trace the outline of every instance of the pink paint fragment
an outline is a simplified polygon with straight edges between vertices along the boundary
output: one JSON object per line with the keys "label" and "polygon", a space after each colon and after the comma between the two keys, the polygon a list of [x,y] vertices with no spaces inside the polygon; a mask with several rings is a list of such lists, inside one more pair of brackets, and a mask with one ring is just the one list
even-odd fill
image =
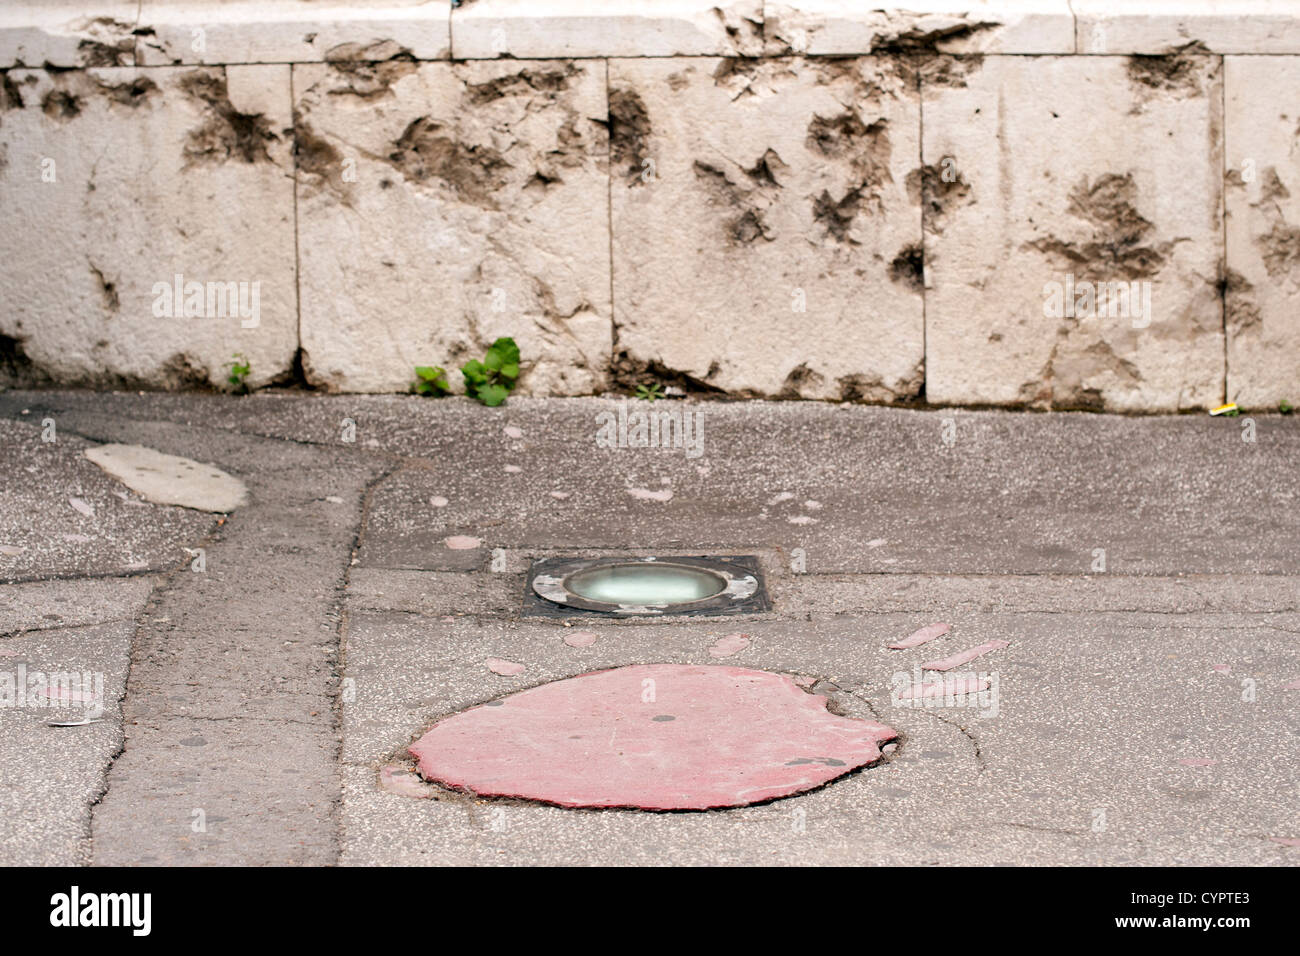
{"label": "pink paint fragment", "polygon": [[1269,839],[1284,846],[1295,847],[1300,847],[1300,838],[1269,837]]}
{"label": "pink paint fragment", "polygon": [[652,490],[641,488],[628,488],[628,493],[638,500],[651,500],[661,502],[666,502],[672,499],[673,493],[671,489],[665,488],[658,490]]}
{"label": "pink paint fragment", "polygon": [[71,497],[67,500],[73,508],[84,516],[91,517],[94,515],[94,508],[82,498],[76,497]]}
{"label": "pink paint fragment", "polygon": [[1291,690],[1300,690],[1300,678],[1282,686],[1282,690],[1286,691]]}
{"label": "pink paint fragment", "polygon": [[379,771],[379,787],[385,791],[410,798],[425,799],[432,797],[436,791],[416,774],[400,766],[394,765],[386,765]]}
{"label": "pink paint fragment", "polygon": [[993,640],[942,659],[923,663],[921,667],[926,670],[947,671],[976,659],[992,651],[1010,646],[1010,642],[1003,640]]}
{"label": "pink paint fragment", "polygon": [[563,638],[564,643],[571,647],[587,647],[592,645],[598,640],[598,636],[597,632],[578,630],[580,631],[568,631],[564,633]]}
{"label": "pink paint fragment", "polygon": [[1229,673],[1231,670],[1231,666],[1226,664],[1221,664],[1217,665],[1212,665],[1212,671],[1219,673]]}
{"label": "pink paint fragment", "polygon": [[519,663],[497,658],[489,658],[484,662],[486,667],[494,673],[503,676],[515,676],[521,673],[525,670],[525,666]]}
{"label": "pink paint fragment", "polygon": [[484,796],[520,797],[568,807],[631,807],[659,810],[742,806],[810,790],[881,758],[880,745],[897,737],[896,731],[880,723],[829,714],[824,698],[808,694],[783,675],[736,667],[656,664],[620,667],[542,685],[463,712],[441,721],[410,748],[425,779]]}
{"label": "pink paint fragment", "polygon": [[512,439],[520,439],[523,437],[523,433],[521,429],[515,426],[505,426],[504,431],[506,436]]}
{"label": "pink paint fragment", "polygon": [[809,676],[804,676],[800,675],[792,678],[794,682],[799,686],[806,689],[813,687],[817,682],[818,678]]}
{"label": "pink paint fragment", "polygon": [[482,545],[481,539],[475,537],[460,535],[447,537],[444,541],[445,545],[448,549],[455,550],[468,550],[477,548]]}
{"label": "pink paint fragment", "polygon": [[986,690],[991,686],[989,681],[972,676],[946,678],[941,681],[926,681],[913,684],[900,690],[897,696],[899,700],[952,697],[975,693]]}
{"label": "pink paint fragment", "polygon": [[1206,767],[1214,765],[1218,763],[1216,759],[1200,758],[1185,758],[1178,761],[1179,764],[1190,767]]}
{"label": "pink paint fragment", "polygon": [[749,647],[752,639],[746,634],[737,633],[722,637],[709,647],[709,654],[716,658],[726,658],[739,653]]}
{"label": "pink paint fragment", "polygon": [[19,652],[10,648],[0,647],[0,657],[13,657],[18,656]]}
{"label": "pink paint fragment", "polygon": [[906,649],[922,645],[949,632],[951,624],[939,622],[925,626],[915,631],[905,638],[889,646],[890,649]]}

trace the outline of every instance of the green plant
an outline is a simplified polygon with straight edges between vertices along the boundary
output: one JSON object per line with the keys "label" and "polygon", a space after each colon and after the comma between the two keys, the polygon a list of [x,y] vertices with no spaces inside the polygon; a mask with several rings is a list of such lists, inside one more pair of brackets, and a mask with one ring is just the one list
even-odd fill
{"label": "green plant", "polygon": [[637,386],[633,395],[639,399],[653,402],[664,395],[663,389],[660,383],[655,382],[648,385],[642,384]]}
{"label": "green plant", "polygon": [[508,394],[514,387],[520,371],[519,366],[520,355],[518,347],[512,338],[500,337],[492,344],[482,361],[471,360],[461,367],[465,382],[467,395],[476,399],[486,406],[497,406],[504,402]]}
{"label": "green plant", "polygon": [[417,394],[426,396],[441,397],[451,392],[446,376],[445,370],[439,366],[419,366],[414,368],[417,379],[411,386],[412,390]]}
{"label": "green plant", "polygon": [[1288,415],[1294,411],[1294,406],[1289,401],[1284,399],[1279,403],[1279,410],[1281,414]]}
{"label": "green plant", "polygon": [[226,364],[228,370],[227,381],[234,391],[238,393],[248,393],[247,377],[251,371],[251,363],[240,353],[235,353],[232,357],[232,361]]}

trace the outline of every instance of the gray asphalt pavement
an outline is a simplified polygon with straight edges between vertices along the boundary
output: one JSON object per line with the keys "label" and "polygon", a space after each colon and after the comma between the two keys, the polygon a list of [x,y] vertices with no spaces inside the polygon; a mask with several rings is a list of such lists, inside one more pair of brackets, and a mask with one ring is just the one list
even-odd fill
{"label": "gray asphalt pavement", "polygon": [[[1081,863],[1294,865],[1300,857],[1300,777],[1294,758],[1300,726],[1300,489],[1300,421],[1281,416],[1228,419],[894,409],[809,403],[657,402],[654,410],[703,412],[702,450],[598,446],[599,415],[620,410],[617,399],[512,400],[495,410],[458,400],[272,393],[250,396],[5,391],[0,405],[0,674],[80,672],[102,675],[102,714],[84,726],[50,727],[77,707],[0,707],[0,863],[178,864],[889,863]],[[449,792],[417,781],[404,748],[439,718],[528,687],[602,668],[652,662],[731,664],[798,675],[840,713],[887,722],[900,736],[885,760],[812,792],[747,808],[684,813],[577,810]],[[739,617],[625,621],[521,617],[525,573],[533,558],[559,554],[748,554],[759,558],[773,601],[771,612]],[[246,483],[249,502],[226,517],[151,502],[84,459],[84,449],[116,441],[209,463]],[[989,641],[1010,643],[963,667],[993,684],[977,705],[902,707],[891,692],[923,662]],[[892,652],[886,645],[937,620],[952,624],[951,633],[921,648]],[[737,632],[750,638],[743,651],[718,659],[714,643]],[[491,672],[489,657],[524,665],[515,677]],[[598,634],[588,647],[564,643],[575,626]]]}

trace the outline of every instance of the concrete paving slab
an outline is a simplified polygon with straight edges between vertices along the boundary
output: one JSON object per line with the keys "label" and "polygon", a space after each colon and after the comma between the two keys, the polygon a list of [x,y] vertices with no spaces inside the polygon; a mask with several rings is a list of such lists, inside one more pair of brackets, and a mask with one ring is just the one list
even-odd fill
{"label": "concrete paving slab", "polygon": [[[889,651],[886,645],[916,628],[916,615],[886,614],[800,626],[786,621],[748,623],[751,644],[729,663],[822,679],[815,687],[846,709],[899,729],[900,746],[881,768],[848,777],[821,790],[760,808],[673,816],[674,826],[632,811],[561,811],[524,802],[479,801],[447,792],[432,800],[395,796],[377,785],[380,768],[402,760],[402,749],[433,719],[519,688],[602,667],[654,661],[702,662],[727,627],[698,621],[669,628],[638,624],[597,629],[601,638],[584,649],[565,645],[563,627],[466,618],[449,623],[406,615],[365,612],[352,616],[346,658],[355,698],[345,705],[344,861],[354,864],[547,861],[557,863],[1054,863],[1233,864],[1286,863],[1290,851],[1268,839],[1294,830],[1295,769],[1285,759],[1299,727],[1284,685],[1294,679],[1296,614],[1260,627],[1246,614],[980,614],[939,640],[910,651]],[[1012,643],[969,669],[996,677],[996,691],[953,706],[895,706],[892,693],[939,647],[962,647],[981,638]],[[1178,760],[1206,755],[1227,762],[1227,770],[1199,779]],[[493,676],[482,664],[491,655],[523,663],[519,677]]]}
{"label": "concrete paving slab", "polygon": [[[36,630],[0,640],[0,866],[65,866],[86,864],[91,856],[90,825],[92,805],[103,794],[106,769],[122,745],[121,700],[126,679],[134,623],[129,619],[113,623]],[[78,676],[79,681],[66,680],[62,686],[89,690],[99,700],[81,701],[41,698],[30,691],[55,679],[55,675]],[[89,714],[102,718],[84,726],[50,728],[48,720],[74,721]],[[10,696],[17,691],[24,699]]]}
{"label": "concrete paving slab", "polygon": [[[698,460],[658,449],[600,449],[594,444],[595,414],[611,402],[576,400],[544,406],[519,403],[496,419],[451,406],[410,405],[412,415],[431,415],[422,449],[396,439],[387,450],[428,455],[438,467],[417,464],[393,474],[376,492],[361,555],[363,565],[447,570],[482,567],[493,548],[543,549],[626,548],[725,551],[799,548],[808,572],[1079,574],[1101,565],[1109,574],[1294,573],[1300,536],[1287,475],[1300,447],[1300,432],[1283,416],[1255,418],[1255,443],[1245,442],[1239,421],[1207,418],[1118,418],[1084,415],[1025,415],[1008,419],[980,412],[914,412],[843,406],[706,404],[706,456]],[[483,549],[455,553],[442,544],[451,534],[477,537]],[[497,434],[496,422],[517,424],[525,436],[517,441]],[[673,493],[664,501],[635,496],[636,489]],[[1249,474],[1249,482],[1229,480],[1232,474]]]}
{"label": "concrete paving slab", "polygon": [[[484,409],[461,399],[428,400],[396,396],[253,396],[245,398],[57,392],[0,393],[0,416],[15,414],[18,405],[42,412],[201,423],[204,427],[332,445],[342,450],[417,459],[377,490],[361,556],[362,565],[455,569],[484,566],[493,547],[556,552],[588,548],[727,552],[801,549],[809,573],[1088,574],[1101,562],[1109,575],[1293,574],[1300,560],[1300,511],[1290,472],[1300,451],[1300,423],[1294,417],[1114,416],[1079,413],[1019,414],[951,409],[911,410],[804,402],[706,402],[704,456],[688,460],[682,450],[597,447],[598,415],[619,407],[608,399],[511,399],[502,409]],[[440,544],[455,533],[483,539],[483,551],[451,552]],[[666,502],[631,496],[636,489],[672,491]]]}
{"label": "concrete paving slab", "polygon": [[82,456],[89,443],[61,427],[57,417],[33,411],[22,415],[23,406],[12,409],[18,421],[0,415],[0,473],[7,477],[0,485],[0,582],[97,575],[127,575],[174,567],[186,560],[185,546],[205,536],[213,526],[214,518],[183,509],[154,505],[140,499]]}
{"label": "concrete paving slab", "polygon": [[143,577],[123,578],[60,579],[0,586],[0,638],[20,635],[24,632],[115,621],[130,621],[144,604],[153,586],[153,578]]}

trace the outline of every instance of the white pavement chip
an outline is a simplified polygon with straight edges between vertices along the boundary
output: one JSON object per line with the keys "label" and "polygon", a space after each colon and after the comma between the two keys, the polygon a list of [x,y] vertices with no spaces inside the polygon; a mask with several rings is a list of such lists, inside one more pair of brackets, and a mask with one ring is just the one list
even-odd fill
{"label": "white pavement chip", "polygon": [[229,513],[247,502],[247,489],[242,481],[213,466],[182,457],[169,455],[138,445],[109,444],[85,450],[86,458],[148,500],[162,504],[177,505],[207,512]]}

